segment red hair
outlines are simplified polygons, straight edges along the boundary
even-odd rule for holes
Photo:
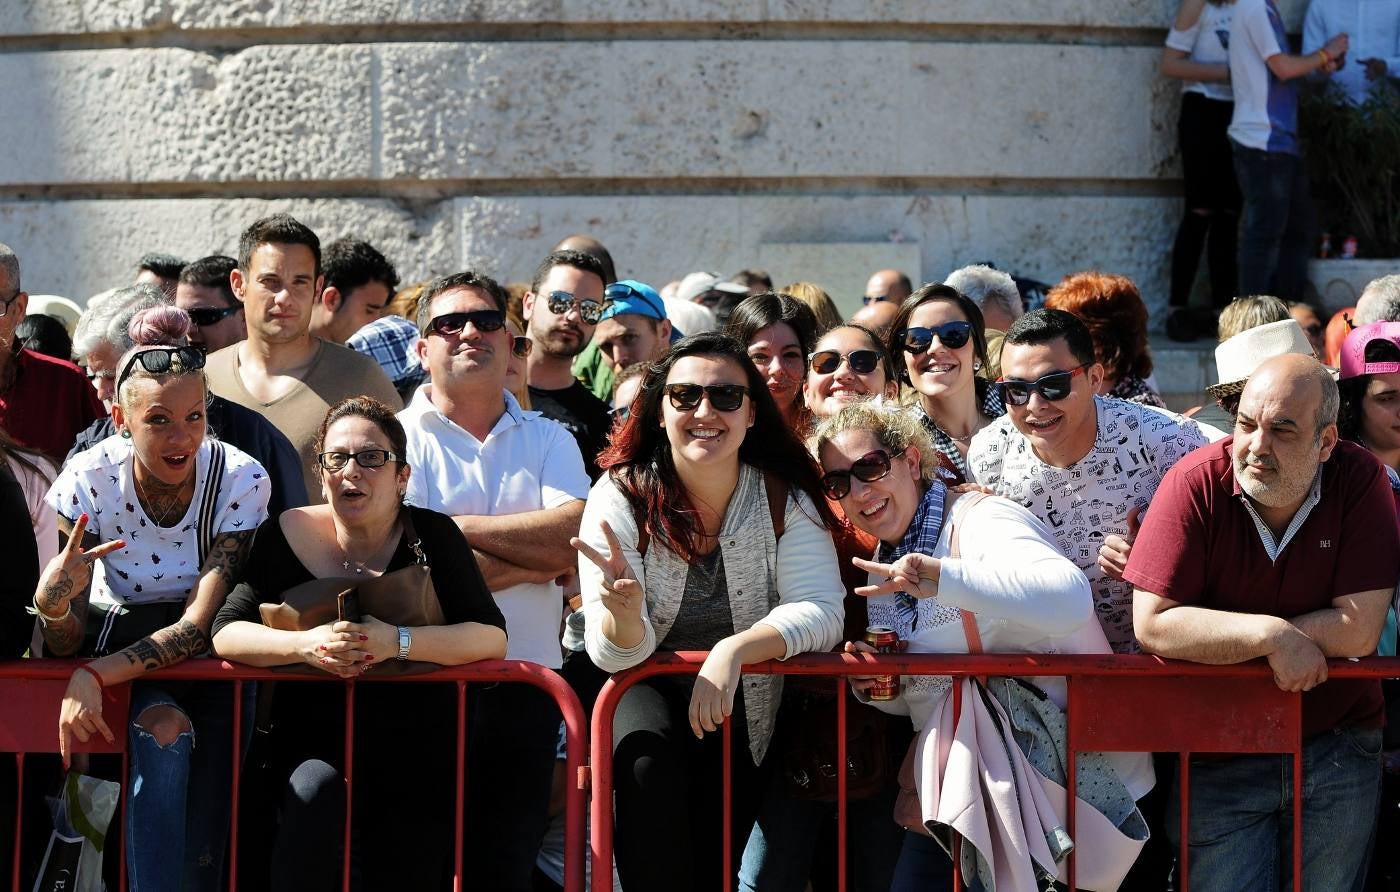
[[[1135,282],[1124,276],[1094,271],[1087,271],[1068,275],[1048,293],[1045,304],[1047,308],[1069,312],[1083,321],[1092,336],[1097,360],[1114,380],[1130,376],[1145,379],[1152,373],[1153,365],[1147,341],[1147,311]]]

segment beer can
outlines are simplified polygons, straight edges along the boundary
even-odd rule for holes
[[[881,654],[893,654],[898,652],[899,637],[897,632],[886,626],[871,625],[867,629],[863,639]],[[875,676],[874,683],[867,691],[869,698],[874,701],[887,701],[895,699],[901,691],[901,677],[893,675]]]

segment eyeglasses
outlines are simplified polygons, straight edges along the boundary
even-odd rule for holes
[[[808,360],[811,371],[820,374],[831,374],[838,370],[843,360],[847,362],[852,372],[859,374],[868,374],[874,371],[880,363],[880,354],[874,350],[862,349],[843,355],[835,350],[819,351],[809,354]]]
[[[850,493],[852,476],[867,483],[882,479],[890,473],[893,459],[903,454],[903,449],[891,455],[882,449],[867,453],[852,463],[849,469],[828,472],[821,477],[821,484],[824,492],[831,500],[839,500],[844,498]]]
[[[880,295],[866,295],[862,297],[862,303],[867,306],[873,303],[881,302],[885,302],[889,300],[888,294],[884,294]]]
[[[740,408],[749,390],[746,386],[729,384],[719,385],[707,385],[677,383],[666,385],[663,392],[667,395],[673,408],[682,411],[691,411],[698,407],[702,397],[708,397],[711,407],[717,412],[731,412]]]
[[[199,307],[186,310],[186,313],[195,326],[206,327],[214,325],[242,309],[242,305],[236,305],[223,308],[209,307]]]
[[[118,389],[138,363],[146,372],[156,375],[164,374],[170,371],[177,360],[184,371],[191,371],[201,369],[205,367],[205,353],[201,348],[194,346],[181,347],[153,347],[134,354],[124,367],[117,379]]]
[[[475,311],[447,313],[432,319],[424,329],[424,336],[434,333],[444,336],[454,336],[460,334],[469,322],[479,332],[486,333],[498,331],[504,327],[506,321],[504,313],[498,310],[477,310]]]
[[[97,371],[90,368],[85,369],[88,380],[95,383],[98,379],[104,379],[111,380],[116,378],[116,370],[107,370]]]
[[[896,334],[896,342],[900,344],[905,352],[914,355],[919,355],[930,349],[935,335],[944,347],[955,350],[965,346],[972,336],[972,324],[962,320],[956,320],[932,327],[912,327],[899,330]]]
[[[560,291],[554,291],[547,295],[547,305],[550,312],[556,315],[566,315],[573,306],[578,307],[581,320],[587,325],[596,325],[600,320],[604,307],[602,303],[592,300],[579,300],[571,293]]]
[[[1003,378],[997,382],[1003,401],[1009,405],[1022,406],[1028,404],[1032,392],[1039,392],[1046,400],[1054,402],[1060,401],[1069,396],[1072,390],[1072,381],[1075,376],[1083,373],[1087,366],[1083,365],[1070,370],[1053,372],[1032,381]]]
[[[664,305],[658,306],[656,301],[652,297],[628,285],[615,283],[605,288],[605,301],[610,301],[628,298],[634,298],[640,301],[653,310],[658,314],[658,318],[665,319],[667,315]],[[554,311],[552,305],[550,311]]]
[[[516,358],[523,359],[527,358],[532,351],[533,343],[528,337],[522,336],[514,336],[512,341],[511,352]]]
[[[402,462],[404,457],[396,453],[382,449],[369,449],[355,453],[337,452],[333,451],[320,453],[317,457],[320,467],[328,471],[340,471],[345,469],[352,458],[362,468],[378,468],[390,461]]]

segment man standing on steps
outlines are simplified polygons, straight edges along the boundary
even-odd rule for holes
[[[600,472],[596,463],[611,426],[610,407],[579,382],[572,373],[572,361],[588,344],[604,310],[606,278],[603,266],[595,257],[579,251],[561,250],[550,253],[539,266],[523,299],[523,310],[527,325],[527,334],[535,345],[528,358],[527,375],[532,408],[565,427],[575,437],[590,480],[596,480]]]
[[[314,439],[329,408],[349,396],[368,395],[397,411],[402,404],[391,382],[373,359],[311,335],[312,306],[322,289],[319,239],[311,230],[285,213],[256,220],[240,237],[238,265],[230,277],[235,296],[243,304],[248,337],[209,356],[206,367],[209,385],[216,394],[262,414],[297,448],[309,499],[316,505],[325,501],[314,449]]]

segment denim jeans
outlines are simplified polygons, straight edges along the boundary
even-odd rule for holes
[[[1301,156],[1248,148],[1232,141],[1235,170],[1243,200],[1238,249],[1239,295],[1272,294],[1286,301],[1302,299],[1312,235],[1312,212],[1306,173]]]
[[[1292,888],[1292,756],[1260,755],[1217,761],[1191,760],[1189,882],[1192,892],[1269,892]],[[1303,759],[1303,889],[1336,892],[1361,889],[1380,802],[1382,732],[1378,729],[1337,728],[1305,740]],[[1180,845],[1179,779],[1169,802],[1166,826],[1174,845]]]
[[[129,883],[133,892],[180,890],[220,892],[231,797],[233,685],[213,683],[161,685],[161,683],[133,683],[128,731],[130,763],[128,803],[125,830]],[[138,722],[145,709],[162,704],[177,708],[189,719],[193,731],[180,734],[169,746],[163,746]],[[244,696],[245,713],[251,718],[251,696]]]
[[[814,862],[825,825],[836,825],[836,803],[796,799],[786,794],[781,777],[772,780],[743,853],[739,888],[744,892],[803,892],[811,879],[814,890],[836,888],[833,876],[814,876]],[[892,783],[889,789],[871,797],[848,801],[847,855],[855,892],[884,892],[888,890],[904,832],[892,819],[897,788]]]

